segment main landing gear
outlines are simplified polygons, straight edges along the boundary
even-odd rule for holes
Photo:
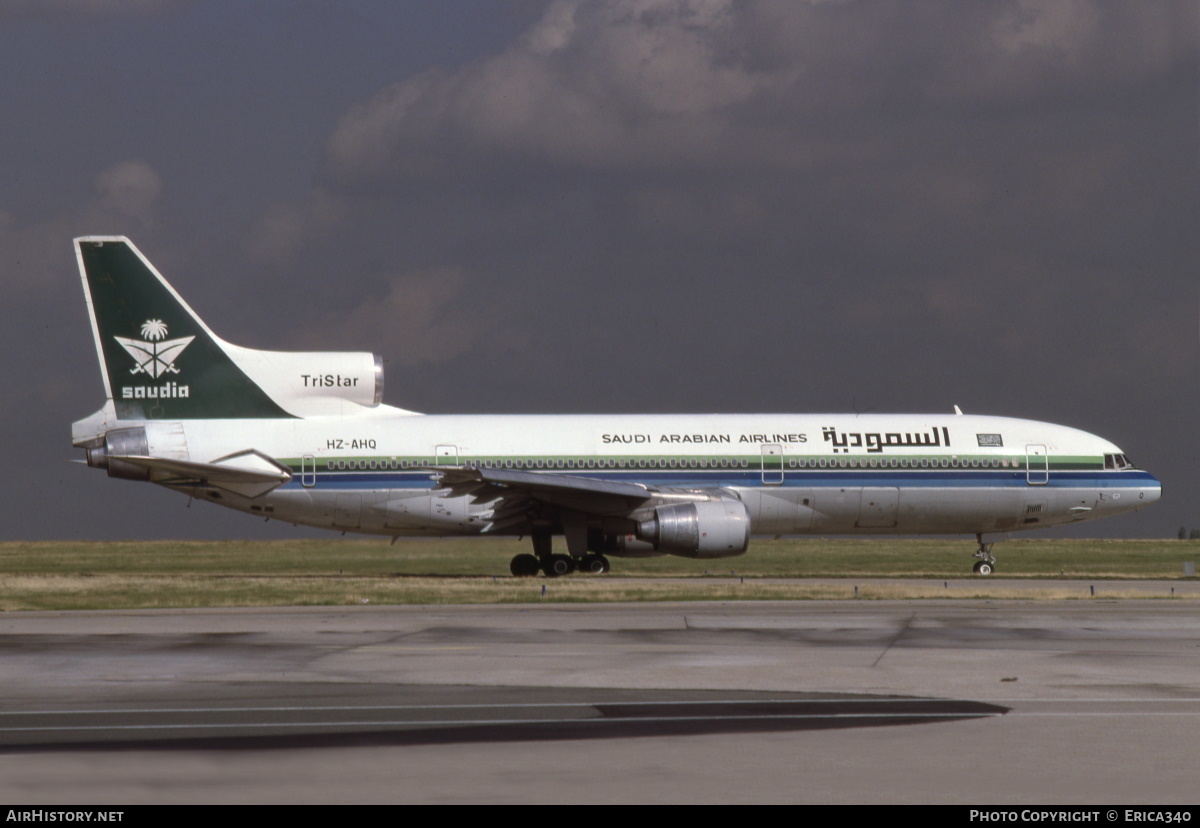
[[[538,559],[534,555],[527,553],[523,553],[514,556],[510,563],[510,572],[515,577],[531,577],[536,576],[539,570],[540,566]]]
[[[977,533],[976,537],[979,544],[979,549],[974,553],[974,557],[978,559],[973,567],[973,572],[982,576],[989,576],[994,573],[996,558],[990,553],[994,544],[990,542],[985,543],[981,533]]]
[[[533,536],[534,554],[524,553],[515,555],[510,563],[510,572],[515,577],[536,577],[540,571],[547,577],[560,577],[577,571],[589,574],[603,574],[609,572],[611,567],[607,558],[603,554],[587,553],[577,558],[571,555],[551,553],[552,535],[539,533]]]
[[[596,554],[588,554],[577,560],[568,555],[560,554],[551,555],[544,561],[532,554],[523,553],[514,556],[510,564],[510,573],[516,577],[535,577],[542,571],[546,577],[557,577],[570,574],[577,571],[588,574],[603,574],[610,571],[610,563],[604,555]]]

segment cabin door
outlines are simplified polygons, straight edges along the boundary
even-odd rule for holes
[[[1027,445],[1027,485],[1047,485],[1049,476],[1048,467],[1048,451],[1046,445]]]
[[[784,482],[783,455],[782,444],[763,444],[761,448],[761,459],[762,481],[763,485],[780,485]]]

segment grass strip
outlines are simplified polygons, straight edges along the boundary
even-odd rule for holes
[[[970,576],[974,545],[970,540],[878,539],[793,539],[755,541],[744,557],[706,561],[676,558],[614,559],[611,576],[516,579],[508,575],[508,559],[528,546],[513,539],[406,540],[390,545],[386,540],[339,539],[275,541],[0,542],[0,611],[380,604],[455,604],[557,602],[978,598],[1173,597],[1159,587],[1151,594],[1134,580],[1184,580],[1184,563],[1200,559],[1200,541],[1156,540],[1012,540],[996,545],[997,575],[987,579]],[[1103,584],[1096,593],[1073,585],[1021,588],[1013,579],[1088,580]],[[955,585],[855,584],[855,579],[939,579]],[[786,579],[832,579],[837,583],[779,583]]]

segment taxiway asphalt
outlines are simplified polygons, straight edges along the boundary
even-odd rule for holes
[[[0,614],[0,797],[22,803],[488,802],[733,802],[1039,804],[1194,804],[1200,722],[1200,606],[1193,600],[1094,599],[1059,601],[846,601],[329,608]]]

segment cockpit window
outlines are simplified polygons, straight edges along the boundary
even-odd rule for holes
[[[1105,469],[1116,470],[1136,468],[1133,463],[1125,454],[1106,454],[1104,458],[1105,465]]]

